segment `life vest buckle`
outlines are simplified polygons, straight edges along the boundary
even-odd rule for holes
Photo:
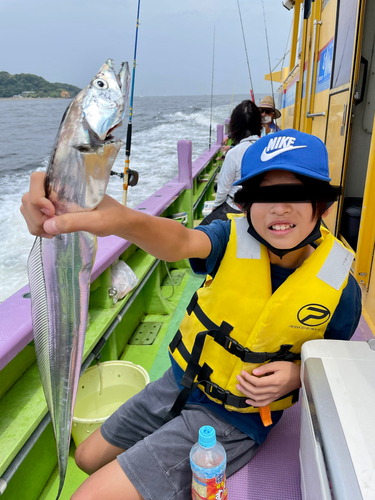
[[[215,383],[211,381],[205,380],[200,382],[203,387],[206,394],[215,399],[218,399],[223,405],[227,405],[232,406],[236,408],[246,408],[250,406],[246,402],[247,397],[236,396],[228,390],[224,389]]]
[[[246,348],[245,348],[237,341],[231,337],[230,336],[226,336],[224,342],[224,346],[223,344],[224,349],[231,353],[241,353],[246,351]]]

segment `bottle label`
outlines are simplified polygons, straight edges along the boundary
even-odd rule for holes
[[[223,461],[220,465],[214,468],[210,469],[199,467],[192,463],[193,478],[192,479],[192,500],[227,500],[226,475],[225,476],[226,461]]]

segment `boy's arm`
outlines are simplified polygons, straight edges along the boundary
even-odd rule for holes
[[[22,201],[21,212],[25,219],[31,234],[47,237],[52,237],[56,234],[67,233],[79,231],[87,231],[99,236],[115,235],[127,239],[158,258],[169,261],[174,261],[192,257],[206,259],[211,251],[211,241],[205,233],[186,228],[175,220],[151,216],[123,206],[115,200],[107,195],[94,211],[72,213],[56,216],[53,204],[45,197],[44,184],[44,174],[39,172],[32,175],[30,181],[30,191],[23,196]]]

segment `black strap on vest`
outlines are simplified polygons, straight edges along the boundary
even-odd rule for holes
[[[268,361],[291,361],[300,360],[300,354],[290,352],[291,344],[287,344],[281,345],[279,351],[270,353],[268,352],[254,352],[243,346],[229,335],[233,328],[231,325],[225,322],[218,326],[207,316],[201,308],[198,302],[198,294],[195,292],[187,309],[189,316],[193,311],[197,318],[207,330],[214,339],[221,346],[230,353],[236,356],[245,363],[262,364]],[[178,338],[174,338],[170,345],[170,349],[172,354],[176,348],[187,362],[186,355],[187,350],[182,341],[182,335],[178,331]],[[181,352],[184,351],[185,355]]]
[[[246,402],[246,397],[235,396],[230,392],[221,388],[210,380],[210,376],[213,370],[206,363],[201,367],[199,363],[205,340],[207,336],[212,337],[214,341],[226,350],[246,363],[262,364],[268,361],[294,361],[300,359],[300,354],[290,352],[291,344],[281,345],[279,351],[270,353],[266,352],[255,352],[244,347],[229,335],[234,328],[224,321],[218,326],[204,313],[198,303],[198,295],[195,293],[187,309],[189,316],[193,312],[207,330],[197,333],[191,355],[183,342],[181,333],[179,329],[169,346],[172,353],[177,349],[187,364],[184,374],[180,383],[184,388],[180,393],[170,411],[164,420],[166,422],[179,415],[184,407],[194,389],[199,385],[203,385],[205,392],[214,398],[219,400],[225,405],[229,405],[238,408],[245,408],[249,406]],[[293,394],[291,393],[279,399],[285,398]],[[197,376],[197,382],[194,381]]]

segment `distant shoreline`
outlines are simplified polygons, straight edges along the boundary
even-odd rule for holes
[[[50,97],[36,98],[23,98],[11,97],[9,98],[0,98],[0,101],[23,101],[21,102],[28,101],[47,100],[55,100],[59,99],[62,100],[66,100],[73,99],[72,97],[66,98],[61,97],[57,98]]]

